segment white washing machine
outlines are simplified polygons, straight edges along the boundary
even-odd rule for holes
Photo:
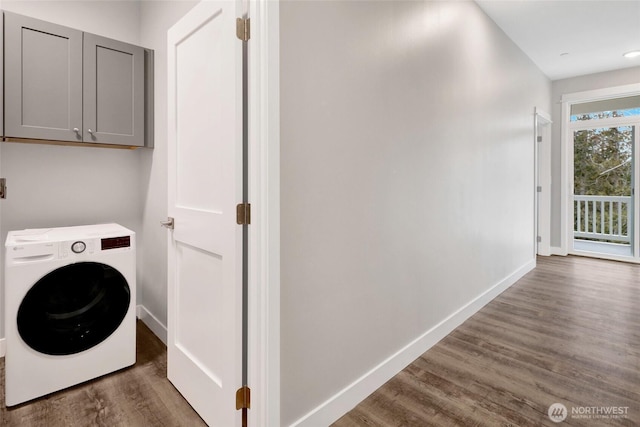
[[[5,331],[6,335],[5,382],[6,406],[12,406],[60,390],[134,364],[136,359],[136,322],[135,318],[136,272],[136,256],[135,233],[117,224],[16,231],[9,232],[5,246]]]

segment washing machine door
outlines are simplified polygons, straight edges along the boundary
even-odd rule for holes
[[[113,268],[105,264],[90,262],[83,262],[65,266],[55,270],[43,277],[28,291],[19,308],[17,318],[18,331],[25,343],[38,352],[51,355],[67,355],[81,352],[97,345],[106,339],[119,327],[129,308],[130,302],[130,289],[124,276]]]

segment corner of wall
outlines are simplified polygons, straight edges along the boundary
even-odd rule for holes
[[[156,317],[143,305],[138,305],[136,308],[137,313],[136,314],[137,318],[141,320],[166,346],[167,344],[167,327]],[[0,342],[0,351],[2,351],[2,342]]]

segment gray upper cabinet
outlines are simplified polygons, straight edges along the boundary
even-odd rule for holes
[[[81,141],[82,115],[82,32],[35,19],[11,13],[5,11],[5,136],[23,138],[75,141]]]
[[[90,34],[84,33],[84,83],[83,88],[84,122],[83,137],[85,141],[136,146],[144,146],[144,110],[145,106],[144,79],[144,48]]]
[[[145,50],[140,47],[12,13],[5,12],[5,137],[137,146],[145,146]]]

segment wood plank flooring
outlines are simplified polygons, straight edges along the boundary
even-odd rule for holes
[[[538,258],[538,267],[497,298],[334,424],[338,427],[365,426],[591,426],[640,426],[640,266],[578,257]],[[202,421],[166,378],[166,347],[139,321],[136,366],[7,410],[4,406],[4,359],[0,359],[0,421],[3,426],[51,427],[118,426],[205,426]],[[628,406],[626,418],[614,419],[572,418],[572,407]],[[568,408],[569,416],[563,423],[553,424],[546,415],[550,404],[560,402]]]
[[[4,358],[0,359],[0,369],[3,373],[0,377],[0,420],[2,426],[39,427],[75,427],[98,426],[110,427],[175,426],[207,426],[166,378],[166,365],[167,361],[166,346],[139,320],[137,326],[137,361],[135,365],[100,378],[9,409],[4,404]]]
[[[537,268],[489,304],[335,423],[334,427],[377,426],[640,426],[640,265],[576,257],[539,257]],[[624,418],[606,418],[594,415],[595,407],[628,407]],[[567,409],[567,418],[561,423],[553,423],[548,416],[549,405],[561,402]]]

